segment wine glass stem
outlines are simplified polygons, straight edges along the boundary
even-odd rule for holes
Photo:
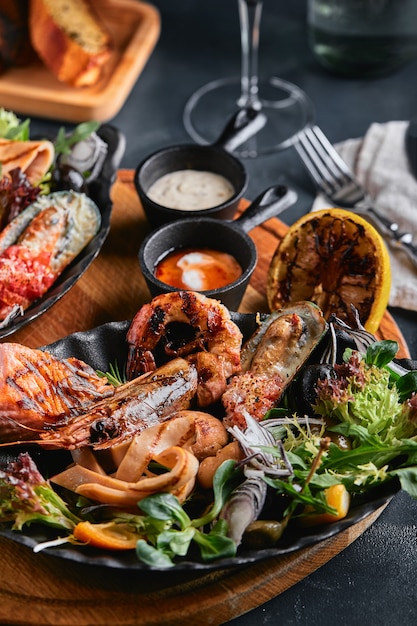
[[[237,104],[242,108],[251,108],[259,110],[263,107],[259,98],[258,73],[259,40],[261,16],[262,16],[263,0],[238,0],[239,15],[241,36],[241,94]]]

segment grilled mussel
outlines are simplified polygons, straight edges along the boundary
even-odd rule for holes
[[[323,316],[321,309],[313,303],[306,301],[289,305],[270,314],[260,325],[258,329],[246,343],[243,347],[241,354],[242,371],[260,372],[266,375],[279,374],[285,383],[290,382],[322,339],[328,329],[328,325]]]

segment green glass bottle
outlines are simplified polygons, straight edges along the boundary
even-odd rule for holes
[[[394,71],[417,57],[417,0],[308,0],[308,34],[310,47],[317,61],[327,69],[341,75],[364,77],[380,76]]]

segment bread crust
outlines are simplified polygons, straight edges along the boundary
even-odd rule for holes
[[[100,78],[104,64],[109,60],[112,52],[112,43],[110,34],[94,12],[90,2],[85,2],[89,11],[94,17],[98,27],[103,35],[103,43],[97,52],[90,51],[83,46],[66,32],[63,27],[54,20],[44,0],[30,0],[29,27],[32,46],[44,63],[60,81],[76,87],[88,86],[96,83]]]

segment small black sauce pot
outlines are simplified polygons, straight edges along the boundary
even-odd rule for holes
[[[249,108],[239,110],[227,124],[218,140],[212,145],[187,144],[170,146],[156,151],[139,164],[135,172],[134,181],[136,190],[151,228],[156,228],[165,223],[194,216],[211,217],[218,219],[232,219],[247,186],[247,173],[241,161],[231,154],[233,150],[261,129],[266,124],[266,119],[263,113]],[[168,208],[155,202],[148,197],[147,192],[153,183],[166,174],[184,169],[191,169],[213,172],[223,176],[233,185],[235,192],[230,199],[216,206],[206,209],[193,211]]]
[[[237,311],[257,262],[257,251],[254,243],[247,233],[268,219],[278,215],[296,202],[298,194],[282,185],[266,189],[236,220],[221,220],[209,217],[193,217],[168,223],[151,232],[141,245],[138,256],[141,269],[151,294],[152,298],[162,293],[178,291],[180,290],[158,280],[154,274],[157,264],[168,254],[178,249],[197,248],[206,248],[219,250],[230,254],[235,257],[242,269],[242,274],[236,281],[220,288],[201,292],[206,296],[219,300],[233,311]]]

